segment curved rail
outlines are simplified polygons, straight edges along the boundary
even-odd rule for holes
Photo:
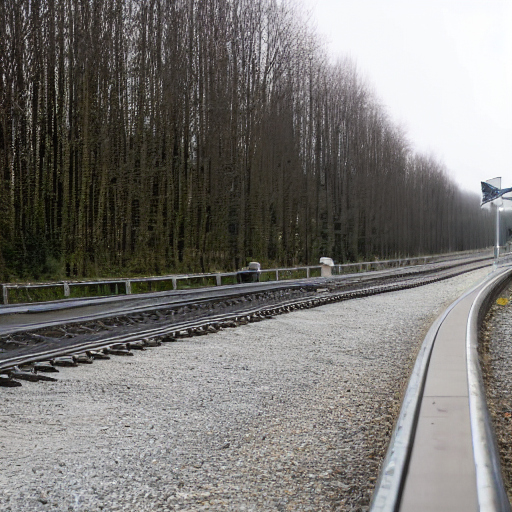
[[[510,507],[501,476],[499,458],[485,399],[485,394],[477,355],[478,327],[489,303],[512,276],[512,268],[507,267],[498,270],[461,296],[436,320],[428,332],[420,349],[405,395],[400,413],[372,500],[371,512],[417,512],[433,510],[508,512]]]

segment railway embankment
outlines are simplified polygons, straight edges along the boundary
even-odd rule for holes
[[[116,358],[74,368],[61,368],[56,382],[25,383],[21,388],[4,388],[0,449],[0,511],[78,510],[138,511],[169,510],[321,510],[366,511],[416,354],[432,321],[461,293],[490,270],[484,269],[428,285],[299,311],[201,337],[188,338],[137,353],[133,358]]]

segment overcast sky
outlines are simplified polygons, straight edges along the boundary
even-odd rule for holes
[[[432,154],[446,165],[449,175],[464,189],[480,192],[480,182],[501,175],[503,188],[512,186],[512,0],[301,0],[320,33],[325,37],[332,60],[349,55],[356,64],[359,73],[369,84],[395,124],[403,126],[413,147],[421,153]]]

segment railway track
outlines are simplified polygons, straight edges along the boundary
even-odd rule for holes
[[[475,340],[479,317],[489,302],[510,277],[512,268],[496,270],[488,281],[464,294],[433,326],[421,349],[372,504],[372,511],[473,510],[509,510],[500,481],[489,423],[486,417],[475,357]],[[6,322],[8,333],[3,338],[27,343],[0,354],[0,384],[18,386],[23,380],[54,379],[49,370],[56,370],[59,366],[91,363],[94,359],[130,355],[137,351],[193,336],[204,335],[249,322],[263,321],[276,315],[297,309],[313,307],[328,303],[420,286],[490,265],[486,260],[461,266],[446,266],[433,272],[423,269],[418,272],[401,271],[370,276],[356,276],[346,279],[320,280],[314,283],[290,283],[289,287],[239,289],[225,292],[222,298],[204,297],[195,303],[191,296],[170,300],[168,306],[145,304],[107,311],[100,315],[84,315],[75,307],[74,319],[66,323],[56,318],[47,318],[41,323],[32,322],[29,329],[15,328],[15,322]],[[467,403],[468,419],[464,427],[469,433],[469,454],[461,458],[464,472],[472,474],[468,483],[462,483],[461,475],[438,471],[433,477],[426,475],[424,468],[453,468],[454,464],[446,464],[438,459],[427,463],[424,452],[447,454],[451,462],[459,460],[460,452],[438,449],[439,437],[429,441],[424,434],[443,414],[450,418],[446,402],[454,393],[430,392],[429,373],[436,360],[441,361],[452,355],[453,347],[443,348],[445,338],[459,340],[457,351],[462,346],[462,358],[470,369],[467,394],[456,399]],[[444,405],[432,422],[432,415],[421,413],[430,399]],[[452,415],[457,424],[450,430],[459,436],[460,416]],[[441,367],[441,373],[451,373],[446,367]],[[49,336],[53,332],[61,332],[60,337]],[[443,499],[441,507],[434,500],[438,498]],[[454,332],[462,333],[463,342]],[[428,421],[422,427],[421,418]],[[432,487],[440,483],[442,489]],[[194,303],[202,306],[193,309]]]
[[[96,358],[131,355],[134,351],[187,337],[206,334],[245,323],[264,320],[278,314],[298,309],[314,307],[329,303],[425,285],[490,265],[489,258],[479,258],[459,262],[444,262],[422,266],[373,272],[325,279],[301,280],[284,283],[262,283],[226,287],[222,289],[153,294],[150,298],[130,297],[70,301],[0,308],[0,386],[19,386],[21,380],[48,380],[46,373],[59,365],[90,363]]]

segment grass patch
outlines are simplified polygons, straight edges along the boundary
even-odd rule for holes
[[[237,284],[237,279],[236,275],[227,275],[225,276],[221,276],[221,285],[232,285]]]
[[[216,276],[196,276],[198,277],[178,278],[177,281],[177,289],[181,290],[186,289],[200,288],[216,286]]]
[[[276,272],[274,271],[261,271],[260,274],[260,282],[267,282],[276,281]]]
[[[126,284],[123,282],[110,282],[105,283],[69,283],[70,291],[70,298],[80,298],[121,295],[126,294]]]
[[[311,268],[310,271],[310,278],[322,277],[321,276],[321,268]]]
[[[303,268],[305,269],[285,270],[280,270],[279,273],[279,280],[287,280],[302,279],[307,277],[307,269]]]
[[[50,301],[64,299],[64,287],[61,283],[60,285],[36,286],[33,287],[27,286],[12,288],[7,288],[7,296],[8,304],[30,303]]]
[[[131,293],[134,294],[153,292],[172,291],[174,288],[172,279],[161,279],[163,280],[139,281],[131,281]]]

